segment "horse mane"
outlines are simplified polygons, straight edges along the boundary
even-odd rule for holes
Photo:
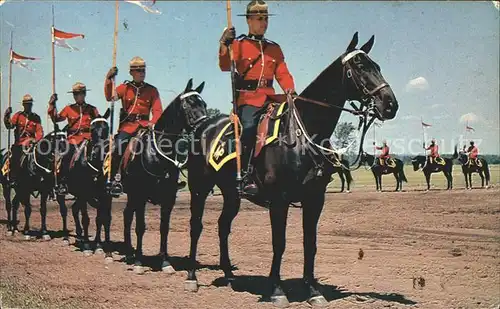
[[[177,95],[167,106],[163,111],[161,115],[157,121],[155,125],[155,129],[160,130],[162,130],[169,126],[176,123],[175,122],[175,121],[178,117],[179,105],[181,101],[180,100],[180,95]]]

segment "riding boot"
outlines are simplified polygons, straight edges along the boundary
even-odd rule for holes
[[[243,171],[243,185],[244,183],[243,192],[244,194],[254,196],[258,194],[259,192],[258,188],[254,181],[253,176],[253,167],[252,163],[253,151],[254,147],[246,145],[242,147],[242,154],[241,159]]]
[[[119,197],[123,192],[123,186],[121,182],[121,173],[120,168],[121,164],[122,156],[118,151],[114,151],[112,155],[111,169],[110,174],[111,172],[111,182],[108,182],[106,185],[107,192],[111,195],[115,197]]]

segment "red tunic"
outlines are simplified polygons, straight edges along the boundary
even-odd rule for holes
[[[389,148],[388,146],[378,147],[377,145],[376,149],[378,150],[382,150],[382,152],[379,157],[380,158],[389,158]]]
[[[28,116],[27,113],[19,111],[20,112],[15,113],[6,125],[7,129],[15,129],[15,138],[14,145],[28,146],[31,141],[37,142],[43,138],[43,129],[41,125],[41,119],[35,112]]]
[[[267,39],[259,40],[251,38],[246,35],[242,35],[233,41],[232,48],[236,71],[241,75],[250,67],[244,79],[246,81],[254,81],[255,85],[260,85],[255,89],[239,90],[237,105],[240,106],[245,104],[262,107],[266,100],[266,94],[270,95],[275,94],[275,90],[270,84],[275,77],[283,91],[291,90],[295,90],[294,80],[287,67],[282,50],[278,44]],[[221,49],[219,52],[219,66],[222,71],[230,71],[230,57],[228,52],[222,53]],[[250,65],[260,55],[259,59],[251,68]]]
[[[434,158],[439,157],[438,150],[438,145],[434,144],[436,145],[432,145],[426,148],[426,150],[430,150],[431,151],[430,156]]]
[[[142,126],[146,127],[149,122],[156,123],[162,113],[162,106],[159,94],[157,88],[149,84],[145,83],[139,86],[135,86],[132,82],[127,81],[116,88],[116,93],[119,99],[121,99],[123,109],[128,117],[128,119],[121,119],[118,131],[123,131],[130,134],[136,132],[139,127]],[[111,102],[112,96],[112,84],[110,80],[106,79],[104,89],[106,100]],[[152,119],[149,120],[150,113],[152,113]]]
[[[86,139],[91,139],[90,125],[92,120],[99,117],[99,114],[97,108],[89,104],[79,104],[75,103],[64,107],[60,113],[57,113],[57,109],[53,105],[49,105],[48,112],[53,121],[58,122],[66,120],[68,121],[68,143],[78,145]]]

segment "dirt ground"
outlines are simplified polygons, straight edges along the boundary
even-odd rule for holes
[[[316,263],[316,273],[330,308],[372,309],[377,308],[498,308],[500,303],[500,189],[457,190],[449,192],[438,190],[428,192],[414,191],[399,193],[356,192],[349,194],[329,193],[320,222]],[[186,276],[185,261],[189,248],[189,196],[184,192],[179,194],[172,218],[169,239],[169,251],[177,272],[171,276],[154,269],[159,246],[159,207],[147,206],[147,229],[144,240],[145,254],[151,256],[147,262],[153,269],[142,275],[134,274],[115,252],[112,264],[105,264],[103,255],[85,256],[72,245],[64,247],[57,231],[51,241],[35,240],[27,241],[20,235],[6,236],[5,220],[0,227],[0,255],[2,308],[240,308],[273,308],[267,299],[268,287],[266,277],[269,273],[272,256],[271,231],[267,210],[246,202],[234,222],[230,242],[230,253],[238,277],[231,287],[219,285],[222,272],[216,268],[219,258],[217,223],[222,201],[220,196],[209,197],[203,221],[204,230],[200,240],[198,261],[202,264],[198,276],[201,286],[197,293],[185,292],[183,286]],[[308,308],[300,283],[303,259],[302,242],[301,209],[292,207],[289,214],[286,251],[283,259],[282,276],[292,308]],[[116,202],[113,209],[112,240],[121,243],[123,224],[123,202]],[[62,227],[58,207],[50,202],[48,218],[48,228],[56,231]],[[32,213],[32,228],[41,226],[37,205]],[[95,212],[92,208],[90,232],[94,231]],[[5,219],[5,207],[2,202],[0,218]],[[363,259],[357,259],[360,248],[364,253]],[[25,216],[20,209],[21,228]],[[71,217],[68,227],[75,228]]]

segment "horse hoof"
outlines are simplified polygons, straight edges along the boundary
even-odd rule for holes
[[[93,255],[93,252],[90,250],[84,250],[83,252],[84,256],[88,257]]]
[[[312,306],[315,307],[324,307],[328,305],[328,303],[325,298],[321,295],[317,295],[319,296],[316,296],[309,298],[307,302]]]
[[[133,270],[135,274],[140,275],[144,274],[145,273],[144,268],[143,266],[138,265],[134,265],[134,266]]]
[[[347,190],[346,193],[351,193],[351,191],[349,190]]]
[[[101,248],[97,248],[94,253],[97,254],[103,254],[104,252],[105,251]]]
[[[70,244],[68,239],[63,239],[62,244],[64,246],[69,246],[69,244]]]
[[[7,231],[6,234],[6,236],[13,236],[14,234],[14,232],[12,231]]]
[[[198,284],[197,280],[186,280],[184,283],[184,290],[190,292],[197,292],[198,290]]]
[[[114,260],[112,256],[106,256],[105,259],[105,264],[109,264],[113,262]]]
[[[271,301],[275,307],[282,308],[286,308],[290,305],[288,300],[286,296],[284,295],[281,295],[277,296],[271,296]]]
[[[24,235],[24,240],[28,241],[31,240],[31,236],[29,235]]]
[[[46,234],[45,233],[42,237],[42,239],[46,241],[50,241],[51,239],[50,235]]]
[[[174,268],[170,265],[169,265],[165,267],[162,267],[162,271],[167,274],[170,275],[175,273],[176,272]]]

